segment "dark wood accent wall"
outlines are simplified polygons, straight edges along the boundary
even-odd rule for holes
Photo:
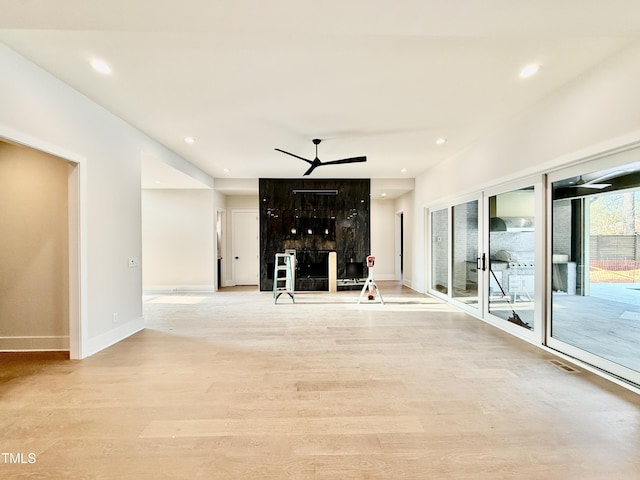
[[[260,290],[273,290],[273,261],[276,253],[282,253],[287,249],[295,249],[298,261],[296,273],[296,290],[324,290],[328,289],[327,256],[330,251],[337,252],[337,278],[353,278],[354,272],[364,274],[366,262],[366,256],[370,254],[370,179],[259,179],[260,221]]]

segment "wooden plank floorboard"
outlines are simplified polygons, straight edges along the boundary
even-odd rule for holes
[[[356,303],[359,292],[300,294],[301,304],[274,304],[272,295],[251,289],[226,289],[214,294],[145,296],[145,330],[83,361],[70,361],[62,354],[0,354],[0,451],[37,455],[34,464],[0,463],[0,478],[162,479],[341,479],[640,479],[640,396],[581,369],[571,374],[548,362],[556,357],[490,326],[392,282],[378,282],[387,304]]]

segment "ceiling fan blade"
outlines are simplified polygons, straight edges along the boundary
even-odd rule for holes
[[[594,183],[586,183],[578,186],[582,188],[597,189],[602,189],[611,186],[611,184],[606,183],[602,184]]]
[[[624,173],[624,171],[620,170],[617,170],[610,172],[594,179],[587,181],[587,184],[592,185],[598,184],[605,180],[618,176]]]
[[[312,165],[313,165],[313,162],[312,161],[294,154],[283,150],[281,149],[275,148],[275,150],[280,152],[286,154],[304,161]]]
[[[366,162],[367,159],[366,156],[362,156],[358,157],[355,157],[342,159],[338,160],[323,162],[323,165],[337,164],[358,163],[362,162]]]
[[[303,176],[307,176],[311,174],[316,167],[320,165],[318,164],[313,164],[312,162],[312,166],[303,174]]]

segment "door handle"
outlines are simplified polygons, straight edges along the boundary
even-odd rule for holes
[[[478,270],[485,271],[486,271],[486,255],[484,252],[481,257],[477,257],[477,266]]]
[[[239,257],[237,256],[235,256],[235,259],[239,259]]]

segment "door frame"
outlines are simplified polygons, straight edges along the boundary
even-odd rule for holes
[[[478,318],[483,318],[484,306],[485,276],[479,272],[477,278],[477,289],[478,301],[476,306],[472,306],[456,299],[453,295],[453,267],[454,245],[453,224],[454,220],[453,211],[453,207],[476,201],[478,202],[478,240],[477,251],[480,259],[483,253],[484,243],[484,213],[483,208],[484,202],[483,191],[458,197],[449,202],[449,245],[450,283],[449,296],[450,302],[460,309]]]
[[[404,278],[404,267],[403,263],[404,247],[404,211],[400,210],[395,213],[395,260],[394,264],[395,270],[395,280],[403,282]]]
[[[447,204],[439,204],[424,208],[425,218],[425,256],[425,287],[424,291],[430,295],[448,301],[450,300],[449,292],[451,292],[451,244],[451,234],[450,230],[451,226],[451,205]],[[443,210],[447,210],[447,293],[440,292],[432,288],[433,278],[433,259],[432,255],[433,251],[432,227],[432,213]]]
[[[443,299],[452,304],[457,308],[478,318],[483,318],[484,306],[483,307],[485,284],[485,276],[478,274],[478,304],[471,307],[467,304],[456,299],[453,295],[453,245],[454,241],[453,228],[453,207],[474,201],[478,201],[478,254],[482,256],[484,230],[483,209],[483,195],[481,191],[451,199],[445,203],[435,204],[425,208],[425,214],[426,226],[425,230],[426,240],[425,244],[427,252],[425,256],[426,272],[426,290],[429,294]],[[432,287],[432,274],[431,269],[433,248],[431,235],[432,229],[432,220],[431,213],[447,209],[448,232],[447,243],[447,260],[448,278],[447,293],[437,292]]]
[[[483,241],[483,250],[489,259],[489,249],[490,245],[489,236],[489,199],[494,196],[534,185],[534,216],[535,220],[534,245],[535,264],[534,269],[534,288],[536,293],[534,297],[534,324],[531,330],[524,328],[493,315],[489,311],[489,300],[485,298],[482,319],[494,326],[533,343],[542,345],[545,332],[546,258],[545,217],[545,175],[533,175],[484,190],[483,210],[485,214],[485,231]],[[486,286],[490,284],[490,272],[488,268],[484,273]],[[488,289],[485,289],[485,296],[488,295]]]
[[[227,223],[226,208],[217,208],[215,213],[216,217],[215,219],[216,229],[214,250],[216,259],[215,264],[215,280],[216,286],[215,291],[219,290],[221,287],[226,286],[226,273],[227,269],[226,266],[227,258],[226,247]],[[220,218],[220,238],[218,241],[218,218]],[[217,256],[219,250],[221,256],[221,260],[219,263]]]
[[[237,281],[236,262],[234,261],[236,256],[236,243],[234,237],[236,221],[235,221],[237,213],[250,213],[256,215],[257,231],[257,250],[258,256],[256,260],[257,276],[256,280],[258,287],[260,282],[260,234],[259,211],[258,209],[239,208],[231,210],[231,243],[232,249],[231,253],[233,285],[238,285]]]
[[[546,177],[546,221],[547,247],[545,264],[549,266],[546,273],[546,327],[544,333],[544,345],[549,348],[569,357],[584,362],[598,374],[599,370],[623,380],[622,386],[626,380],[640,385],[640,373],[630,368],[621,365],[583,349],[572,345],[556,338],[552,337],[553,315],[552,272],[551,266],[553,261],[552,255],[553,223],[553,197],[552,184],[556,181],[585,174],[593,171],[604,170],[637,162],[640,144],[636,143],[612,151],[608,151],[578,163],[551,172]]]
[[[69,259],[68,263],[69,273],[69,351],[70,359],[81,359],[85,357],[88,343],[87,248],[87,216],[86,212],[87,190],[86,159],[82,156],[56,145],[31,136],[27,134],[0,125],[0,139],[12,143],[50,154],[69,162],[71,167],[68,178],[68,245]]]

